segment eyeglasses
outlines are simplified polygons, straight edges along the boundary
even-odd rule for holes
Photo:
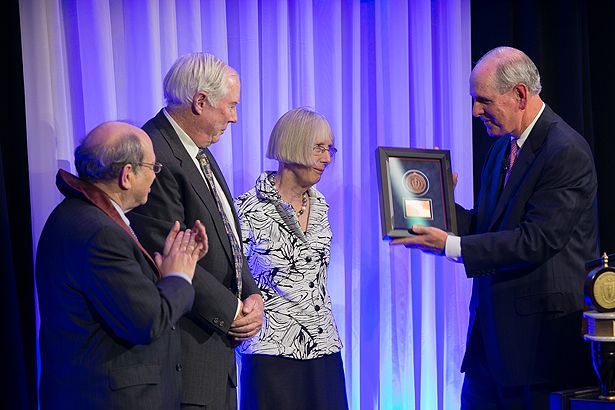
[[[157,174],[162,170],[163,166],[164,165],[158,162],[153,163],[141,162],[140,162],[139,165],[145,166],[152,169],[155,174]]]
[[[314,154],[319,156],[325,153],[325,152],[329,152],[330,157],[333,158],[337,152],[339,150],[333,146],[326,146],[322,144],[318,144],[313,146],[313,152]]]

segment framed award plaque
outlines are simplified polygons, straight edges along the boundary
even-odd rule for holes
[[[456,235],[456,228],[455,205],[453,195],[452,173],[450,163],[450,152],[446,150],[411,149],[384,147],[378,147],[376,152],[379,175],[378,180],[379,184],[380,206],[382,233],[384,239],[389,239],[410,236],[409,228],[413,225],[433,226]]]

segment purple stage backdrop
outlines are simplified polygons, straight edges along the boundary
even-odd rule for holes
[[[100,122],[117,119],[128,120],[140,126],[163,106],[161,79],[175,59],[186,52],[204,51],[219,55],[240,73],[242,84],[238,123],[230,127],[213,150],[235,196],[249,189],[261,171],[277,167],[263,156],[271,129],[278,117],[292,107],[309,106],[324,114],[331,123],[339,152],[334,164],[328,168],[318,186],[331,205],[330,218],[334,236],[329,281],[338,326],[344,343],[343,355],[349,399],[352,409],[458,409],[462,375],[459,370],[464,349],[471,281],[466,279],[463,267],[449,261],[402,248],[391,248],[381,237],[375,157],[376,146],[451,149],[452,167],[460,176],[454,199],[467,207],[472,200],[471,100],[467,92],[470,69],[470,0],[359,1],[321,0],[142,0],[20,0],[27,120],[34,249],[47,216],[61,198],[53,182],[58,167],[73,171],[73,150],[81,138]]]

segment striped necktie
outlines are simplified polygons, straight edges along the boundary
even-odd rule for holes
[[[241,247],[234,233],[230,222],[225,212],[219,195],[214,182],[214,178],[209,160],[204,149],[200,149],[196,157],[204,174],[212,194],[214,198],[225,228],[231,247],[234,260],[235,270],[237,285],[237,295],[241,300],[242,288],[242,277],[243,255]]]

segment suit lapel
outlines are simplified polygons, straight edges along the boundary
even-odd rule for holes
[[[490,219],[489,230],[492,229],[505,209],[511,198],[514,193],[521,189],[527,172],[532,165],[536,157],[537,153],[543,144],[553,119],[553,113],[549,107],[545,106],[543,113],[534,126],[518,156],[507,183],[498,199],[495,209]]]
[[[500,140],[496,141],[487,157],[490,159],[486,163],[483,172],[484,177],[481,181],[481,189],[478,212],[481,217],[477,222],[477,232],[486,232],[489,228],[496,205],[497,205],[503,179],[502,166],[506,156],[508,137],[502,137]]]
[[[190,182],[194,190],[210,214],[217,234],[230,261],[233,261],[232,251],[221,216],[214,198],[205,180],[192,159],[181,142],[175,131],[162,111],[156,117],[158,126],[162,135],[168,143],[175,158],[176,158],[183,173]],[[212,172],[215,168],[214,172],[226,195],[228,190],[221,175],[218,167],[208,150],[206,150],[212,164]],[[208,230],[208,235],[212,233]]]
[[[56,176],[56,184],[61,192],[66,196],[81,196],[103,212],[126,232],[136,244],[151,265],[158,279],[161,279],[161,273],[157,265],[152,257],[142,245],[130,227],[123,220],[116,209],[111,203],[110,198],[102,191],[94,185],[80,179],[60,168]]]

